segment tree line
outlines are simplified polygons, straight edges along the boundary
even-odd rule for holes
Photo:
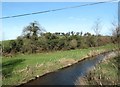
[[[35,21],[31,23],[23,29],[22,35],[17,37],[18,38],[14,40],[10,40],[7,44],[4,45],[3,43],[2,47],[2,51],[3,55],[19,53],[36,53],[52,51],[63,50],[80,49],[84,48],[93,47],[101,46],[112,42],[111,39],[113,37],[109,36],[103,36],[99,34],[95,35],[88,32],[84,33],[84,34],[81,32],[75,32],[73,31],[65,33],[61,32],[49,33],[51,32],[46,32],[46,30],[40,26],[38,22]]]

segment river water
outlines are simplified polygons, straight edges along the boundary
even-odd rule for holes
[[[114,57],[115,55],[115,53],[113,52],[107,52],[109,53],[104,53],[96,56],[92,58],[89,58],[77,63],[72,65],[72,66],[62,69],[58,70],[54,72],[50,73],[47,74],[37,78],[34,80],[32,80],[27,83],[21,85],[19,86],[32,85],[75,85],[75,84],[78,79],[79,78],[86,75],[87,73],[88,72],[94,67],[102,61],[109,57],[109,56]],[[80,86],[80,81],[79,84]]]

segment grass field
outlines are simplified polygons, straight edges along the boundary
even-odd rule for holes
[[[17,85],[26,82],[31,79],[37,77],[35,76],[40,76],[46,73],[57,70],[58,69],[66,66],[84,58],[88,56],[89,53],[89,57],[93,51],[95,55],[96,54],[110,50],[114,49],[114,46],[111,44],[107,44],[109,45],[93,48],[84,49],[80,49],[65,51],[59,51],[46,53],[32,54],[24,54],[26,55],[21,54],[11,57],[13,58],[9,58],[3,57],[2,60],[2,76],[3,80],[2,84],[5,85]]]

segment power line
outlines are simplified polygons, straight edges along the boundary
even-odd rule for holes
[[[66,7],[60,8],[49,10],[36,12],[30,13],[21,14],[12,16],[8,16],[0,18],[1,19],[5,19],[18,17],[31,15],[38,14],[46,13],[51,12],[63,10],[73,8],[80,8],[81,7],[94,5],[98,4],[112,2],[117,0],[111,0],[109,1],[103,2],[99,2],[87,4],[80,5],[76,6]]]

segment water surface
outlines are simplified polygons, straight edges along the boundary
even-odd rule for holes
[[[72,65],[72,66],[62,69],[56,71],[51,73],[49,73],[36,79],[32,81],[30,81],[27,83],[23,85],[20,86],[31,85],[75,85],[75,84],[78,79],[79,78],[86,75],[88,71],[89,71],[104,59],[108,58],[108,56],[110,56],[114,54],[113,52],[109,52],[111,53],[107,53],[101,54],[92,58],[87,59]],[[80,86],[80,83],[79,84]]]

